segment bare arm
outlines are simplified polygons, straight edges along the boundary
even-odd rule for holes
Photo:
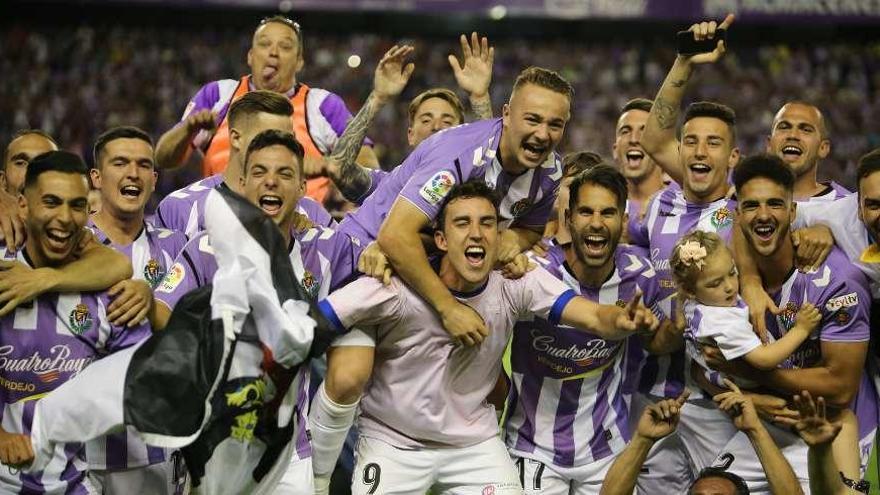
[[[152,330],[157,331],[164,330],[168,323],[172,311],[165,303],[154,298],[154,302],[148,315]]]
[[[638,331],[649,332],[655,331],[659,324],[655,316],[640,302],[641,294],[637,294],[624,308],[613,305],[601,305],[579,296],[574,297],[566,304],[561,313],[560,320],[563,324],[575,327],[593,334],[607,340],[619,340],[627,337]]]
[[[754,367],[764,370],[774,369],[792,354],[811,334],[821,320],[821,312],[811,304],[806,303],[798,313],[795,325],[780,339],[772,343],[760,346],[743,356],[745,361]]]
[[[374,76],[374,88],[361,109],[349,123],[336,145],[332,154],[327,158],[326,171],[346,199],[357,203],[371,187],[371,179],[368,168],[362,165],[370,165],[369,168],[378,168],[378,162],[371,148],[362,146],[363,141],[378,112],[403,90],[414,69],[414,64],[404,64],[405,58],[414,50],[406,45],[402,47],[394,46],[386,53],[377,65]]]
[[[184,165],[193,166],[201,163],[203,156],[200,150],[195,150],[191,145],[193,139],[200,130],[212,130],[216,128],[216,114],[209,110],[202,110],[189,116],[183,121],[162,135],[157,143],[155,153],[157,167],[164,169],[172,169]]]
[[[868,348],[868,342],[848,343],[821,342],[822,361],[817,367],[798,369],[778,369],[758,374],[758,379],[770,387],[789,395],[807,391],[814,396],[822,396],[833,406],[842,408],[850,405],[858,390]]]

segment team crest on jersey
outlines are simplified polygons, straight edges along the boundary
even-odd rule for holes
[[[529,198],[524,198],[517,201],[511,205],[510,210],[511,213],[514,218],[518,218],[529,210],[530,210],[533,204]]]
[[[154,290],[165,275],[165,270],[158,261],[154,259],[150,259],[145,266],[143,275],[145,279]]]
[[[176,262],[164,278],[159,286],[156,290],[159,292],[164,292],[169,293],[173,292],[185,276],[185,270],[182,264]]]
[[[438,172],[421,187],[420,192],[421,197],[433,205],[437,205],[441,202],[456,183],[455,177],[451,172],[443,170]]]
[[[836,313],[834,317],[837,324],[843,326],[849,323],[851,319],[851,315],[847,310],[843,309],[839,309]]]
[[[319,289],[319,285],[316,280],[313,274],[309,271],[305,269],[301,283],[303,288],[309,294],[312,299],[316,298]]]
[[[725,228],[731,225],[733,218],[730,210],[726,207],[722,207],[714,211],[711,217],[711,222],[713,226],[717,229]]]
[[[69,325],[72,331],[77,335],[81,335],[86,331],[92,327],[93,320],[88,307],[84,304],[78,304],[71,312],[69,316]]]
[[[798,311],[798,306],[793,302],[788,302],[777,317],[779,325],[786,331],[790,329],[794,326],[796,315]]]

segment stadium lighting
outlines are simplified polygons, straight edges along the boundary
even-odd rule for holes
[[[353,69],[359,67],[361,63],[361,58],[359,55],[353,54],[347,59],[347,63],[349,67]]]
[[[507,10],[506,6],[500,4],[493,7],[489,10],[489,17],[494,20],[500,20],[504,18],[507,14]]]

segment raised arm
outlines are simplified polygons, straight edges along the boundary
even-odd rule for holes
[[[565,305],[561,312],[560,322],[589,332],[606,340],[619,340],[627,337],[637,332],[646,333],[653,333],[657,329],[659,322],[652,312],[641,303],[641,294],[636,294],[626,307],[622,308],[615,305],[601,305],[579,296],[572,297]]]
[[[414,49],[410,46],[393,46],[383,57],[378,64],[374,74],[374,88],[361,109],[354,118],[350,121],[335,147],[334,151],[327,159],[325,166],[328,174],[345,198],[356,203],[360,201],[371,187],[371,178],[369,169],[358,164],[363,141],[379,110],[400,93],[406,85],[414,69],[414,64],[404,64],[405,59]]]
[[[725,53],[724,41],[719,41],[714,51],[690,56],[678,55],[674,63],[655,98],[645,129],[640,142],[643,148],[664,171],[675,181],[681,184],[684,176],[682,166],[679,162],[679,143],[676,137],[676,126],[683,97],[695,65],[715,62]],[[690,29],[697,40],[710,39],[714,38],[715,30],[729,27],[735,17],[730,13],[719,26],[715,21],[693,24]]]
[[[460,41],[462,52],[462,63],[451,53],[448,58],[458,85],[461,89],[468,93],[473,120],[481,120],[493,118],[493,114],[489,89],[491,82],[494,59],[494,47],[489,46],[487,37],[480,38],[477,33],[472,32],[469,44],[467,35],[460,35]]]
[[[174,169],[185,164],[194,166],[201,163],[203,156],[202,152],[194,148],[191,144],[196,134],[202,130],[215,130],[217,114],[210,110],[201,110],[187,116],[184,120],[162,135],[157,143],[155,153],[157,167],[164,169]]]

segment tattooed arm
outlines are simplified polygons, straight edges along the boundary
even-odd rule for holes
[[[676,128],[681,104],[687,84],[692,74],[694,65],[715,62],[725,53],[724,41],[719,41],[715,51],[688,56],[678,55],[655,99],[640,143],[645,150],[673,180],[681,184],[684,173],[683,166],[679,161],[679,143],[676,137]],[[713,38],[716,27],[715,21],[693,24],[690,29],[697,40]],[[727,28],[733,21],[733,15],[729,15],[717,28]]]
[[[326,169],[328,174],[345,198],[356,203],[368,192],[371,186],[371,177],[369,169],[356,164],[356,160],[366,133],[380,109],[403,90],[414,69],[414,63],[404,64],[405,59],[414,49],[410,46],[398,46],[394,45],[383,57],[377,66],[374,76],[374,88],[364,105],[354,118],[349,122],[334,151],[327,159]]]

